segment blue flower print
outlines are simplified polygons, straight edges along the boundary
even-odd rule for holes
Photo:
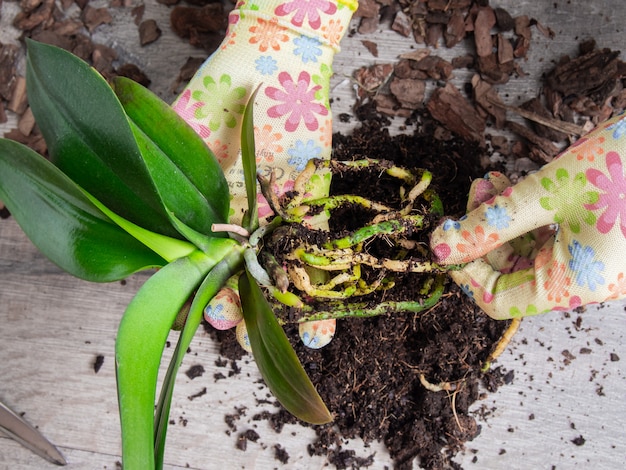
[[[488,225],[497,229],[503,229],[509,227],[509,222],[511,219],[507,213],[506,208],[498,206],[497,204],[487,208],[486,213],[486,221]]]
[[[474,293],[471,289],[470,285],[468,284],[464,284],[460,286],[461,289],[470,299],[475,300],[474,297]]]
[[[226,320],[222,312],[224,308],[222,304],[219,304],[215,307],[209,304],[205,308],[205,312],[206,316],[214,320],[220,321],[221,320]]]
[[[288,153],[291,157],[288,161],[289,165],[295,166],[297,171],[303,171],[308,161],[313,158],[319,158],[321,155],[321,147],[315,145],[314,139],[310,139],[305,143],[299,140],[295,142],[295,146],[288,149]]]
[[[461,225],[458,221],[450,220],[452,219],[447,219],[443,224],[443,230],[446,231],[453,229],[455,230],[459,230],[461,226]]]
[[[580,286],[587,284],[591,291],[595,291],[598,285],[603,285],[605,281],[601,274],[605,267],[604,263],[595,259],[595,253],[592,247],[588,246],[582,246],[578,241],[574,240],[572,244],[567,246],[572,257],[569,263],[569,268],[575,273],[576,279],[576,283]]]
[[[305,346],[313,349],[317,349],[317,344],[319,343],[320,339],[318,336],[314,335],[310,335],[309,332],[305,332],[302,336],[301,339],[302,341]]]
[[[317,62],[317,57],[322,55],[321,43],[318,39],[312,38],[305,36],[301,36],[294,39],[294,44],[297,46],[294,50],[294,54],[300,56],[303,63],[313,62]]]
[[[617,140],[625,134],[626,134],[626,116],[618,121],[611,125],[606,128],[609,130],[613,130],[613,138]]]
[[[278,69],[276,60],[270,56],[262,56],[257,58],[255,62],[256,66],[256,70],[260,72],[263,75],[271,75]]]

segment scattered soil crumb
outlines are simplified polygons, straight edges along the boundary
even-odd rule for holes
[[[97,355],[94,362],[93,367],[95,373],[98,373],[102,366],[104,362],[104,355]]]
[[[203,375],[205,371],[204,367],[200,364],[195,364],[197,365],[192,365],[185,373],[189,379],[194,379]]]
[[[260,437],[258,433],[255,430],[249,429],[239,434],[237,440],[236,444],[236,448],[242,451],[247,451],[247,445],[248,441],[253,442],[257,442]]]
[[[280,444],[276,444],[275,446],[274,444],[274,458],[284,464],[287,464],[289,460],[289,454]]]

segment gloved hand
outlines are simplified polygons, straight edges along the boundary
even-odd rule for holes
[[[623,258],[626,248],[626,179],[624,168],[626,157],[626,116],[620,115],[600,125],[539,171],[513,186],[500,173],[492,173],[473,183],[468,204],[469,213],[458,221],[446,220],[431,234],[431,245],[435,258],[442,264],[469,263],[461,270],[450,272],[451,278],[469,294],[487,314],[496,319],[505,319],[533,315],[553,310],[569,310],[582,305],[626,297],[626,263]]]
[[[282,193],[291,189],[296,176],[311,158],[329,158],[331,150],[332,120],[328,98],[332,61],[357,5],[357,0],[248,0],[238,2],[230,16],[227,34],[219,49],[206,61],[172,106],[198,133],[214,152],[223,168],[233,196],[231,203],[231,222],[239,223],[247,205],[240,151],[240,132],[244,108],[252,92],[260,85],[255,101],[255,140],[258,172],[268,175],[272,168],[276,172],[278,193]],[[239,343],[249,350],[238,297],[231,287],[218,294],[205,311],[206,320],[220,330],[238,325]],[[320,347],[331,340],[335,326],[334,321],[301,323],[300,335],[307,345]],[[272,214],[269,206],[259,193],[259,218]],[[329,182],[315,189],[322,195],[328,195]]]

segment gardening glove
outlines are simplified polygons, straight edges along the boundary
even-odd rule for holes
[[[626,264],[622,257],[626,250],[626,179],[624,168],[626,157],[626,116],[620,115],[600,125],[540,170],[513,186],[500,173],[491,173],[472,184],[468,205],[469,213],[458,221],[446,220],[431,234],[431,246],[436,260],[443,264],[470,263],[459,270],[450,272],[452,279],[490,316],[498,320],[533,315],[554,310],[568,310],[587,304],[626,297]]]
[[[229,27],[222,45],[202,66],[172,106],[198,132],[215,154],[224,170],[233,198],[231,202],[231,222],[240,223],[244,210],[247,206],[242,164],[240,156],[240,134],[244,107],[253,91],[259,87],[254,104],[255,141],[258,172],[267,176],[273,168],[276,174],[276,192],[281,194],[291,189],[296,176],[311,158],[329,159],[331,150],[332,120],[328,98],[332,61],[357,5],[357,0],[249,0],[238,2],[229,19]],[[205,311],[206,320],[217,328],[224,329],[237,325],[238,338],[245,349],[249,349],[236,288],[228,287],[218,294]],[[300,325],[300,335],[306,345],[320,347],[331,340],[335,326],[333,320]],[[258,208],[261,220],[271,214],[271,208],[259,193]],[[330,179],[320,179],[313,186],[320,196],[328,194]]]

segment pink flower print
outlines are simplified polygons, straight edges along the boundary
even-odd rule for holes
[[[208,144],[210,148],[216,157],[219,164],[223,167],[226,161],[228,160],[229,156],[228,148],[228,144],[221,142],[218,138],[213,142],[209,142]]]
[[[275,9],[274,13],[279,16],[287,16],[294,13],[291,19],[291,23],[296,26],[301,27],[308,16],[308,22],[310,27],[315,30],[319,29],[321,25],[320,11],[329,15],[333,15],[337,10],[336,4],[328,0],[293,0],[280,5]]]
[[[233,45],[236,43],[236,39],[237,33],[229,28],[225,37],[223,41],[222,42],[220,49],[223,50],[227,49],[228,47]]]
[[[557,311],[566,311],[575,309],[581,306],[582,304],[582,299],[578,296],[572,296],[569,300],[568,305],[564,307],[562,307],[558,306],[553,308],[552,310]]]
[[[606,164],[608,171],[608,175],[594,168],[590,168],[586,172],[587,179],[594,185],[605,192],[599,194],[599,200],[592,204],[585,204],[585,207],[590,210],[605,210],[598,219],[596,226],[599,232],[605,234],[611,230],[619,217],[620,219],[620,228],[623,235],[626,239],[626,178],[623,173],[623,168],[621,159],[618,153],[612,151],[607,153],[606,158]]]
[[[329,23],[321,28],[324,37],[332,47],[338,46],[343,35],[344,26],[342,24],[339,20],[330,20]]]
[[[273,17],[270,21],[260,18],[257,20],[258,24],[249,28],[249,30],[252,34],[249,40],[250,44],[258,44],[259,51],[265,52],[270,48],[275,51],[279,51],[281,47],[280,43],[288,42],[289,36],[285,33],[286,29],[278,24],[278,19]]]
[[[179,98],[173,107],[174,111],[186,121],[196,132],[201,138],[206,139],[210,136],[211,132],[209,128],[195,120],[195,114],[197,109],[204,104],[200,102],[196,102],[190,105],[191,97],[191,92],[188,88]]]
[[[596,156],[600,156],[604,154],[604,149],[602,145],[605,141],[605,137],[601,136],[600,137],[591,139],[587,139],[579,145],[575,146],[576,153],[576,157],[578,161],[586,160],[589,162],[594,162]]]
[[[467,230],[462,230],[461,235],[468,243],[466,244],[458,243],[457,248],[458,252],[465,254],[465,255],[461,262],[469,262],[481,255],[478,253],[486,253],[500,246],[498,233],[491,233],[487,236],[484,229],[481,225],[475,227],[474,234]]]
[[[255,136],[256,158],[257,164],[262,162],[273,163],[275,154],[283,152],[283,148],[280,144],[283,134],[274,132],[272,126],[266,123],[262,128],[255,127]]]
[[[617,277],[617,282],[609,284],[608,288],[611,294],[606,300],[612,299],[616,299],[623,298],[626,294],[626,277],[624,273],[620,272]]]
[[[569,293],[568,288],[571,284],[571,278],[564,276],[566,268],[565,263],[559,263],[555,260],[550,268],[548,268],[547,273],[548,280],[545,281],[544,286],[547,296],[548,301],[553,302],[560,303],[564,297],[569,297]]]
[[[332,122],[330,119],[326,119],[320,128],[320,132],[319,141],[322,145],[322,146],[326,148],[332,146]]]
[[[302,119],[308,130],[313,131],[318,129],[318,122],[314,114],[318,114],[324,116],[328,115],[328,109],[321,104],[314,102],[316,91],[321,88],[319,85],[309,88],[311,78],[309,74],[304,71],[300,72],[296,83],[288,72],[283,71],[278,76],[279,82],[283,86],[283,90],[273,87],[266,87],[265,94],[270,98],[282,103],[271,107],[267,111],[268,116],[272,118],[279,118],[285,115],[289,115],[285,124],[285,129],[289,132],[294,132],[298,127]]]

